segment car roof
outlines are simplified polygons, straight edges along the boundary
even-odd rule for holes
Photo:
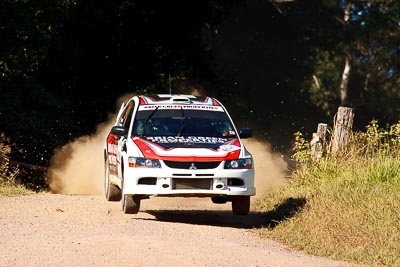
[[[138,96],[140,105],[148,105],[167,104],[183,104],[188,105],[193,104],[198,105],[217,106],[221,106],[221,103],[214,98],[206,96],[199,96],[179,94],[156,94],[154,95],[142,95]]]

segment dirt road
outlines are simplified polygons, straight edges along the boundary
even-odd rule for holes
[[[262,215],[255,213],[242,217],[231,215],[229,204],[215,205],[208,199],[188,199],[154,198],[142,201],[141,212],[135,215],[122,214],[120,202],[108,202],[101,196],[38,194],[27,196],[0,198],[0,266],[179,266],[342,266],[350,266],[349,264],[306,255],[287,249],[273,241],[260,238],[250,230],[261,226],[263,222]]]

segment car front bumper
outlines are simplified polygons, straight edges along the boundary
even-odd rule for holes
[[[165,168],[156,169],[138,168],[126,168],[124,175],[123,194],[136,195],[147,195],[168,196],[172,197],[177,196],[200,197],[215,196],[252,196],[256,194],[256,190],[254,186],[254,169],[224,169],[220,168],[216,169],[189,170]]]

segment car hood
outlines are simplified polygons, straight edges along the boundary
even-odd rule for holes
[[[146,158],[149,158],[165,160],[186,161],[219,161],[233,159],[237,159],[241,153],[242,147],[240,141],[235,138],[227,139],[229,138],[203,137],[148,137],[144,138],[136,137],[132,137],[133,141]]]

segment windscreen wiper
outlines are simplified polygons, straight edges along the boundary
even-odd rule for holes
[[[145,128],[148,122],[154,115],[157,111],[159,107],[158,105],[146,119],[141,128],[141,136],[142,138],[145,134],[145,129],[147,128]]]

